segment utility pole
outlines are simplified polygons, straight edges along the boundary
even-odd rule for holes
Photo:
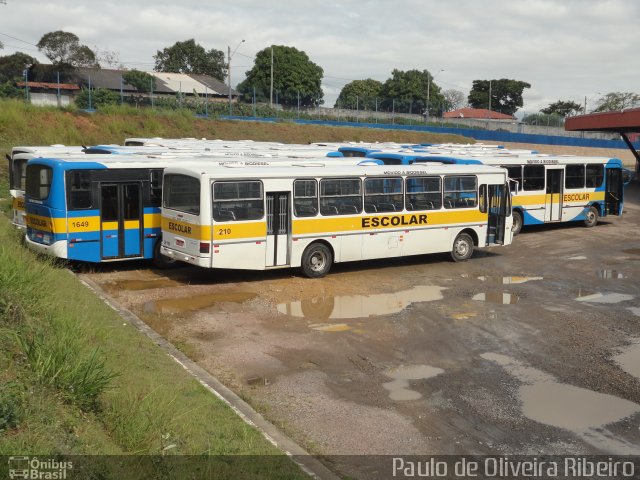
[[[240,45],[245,42],[244,38],[236,47],[232,53],[230,46],[228,46],[228,65],[227,63],[228,71],[228,95],[229,111],[229,115],[233,114],[232,113],[232,102],[231,79],[231,59],[233,55]]]

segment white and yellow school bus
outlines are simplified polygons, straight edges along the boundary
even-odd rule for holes
[[[201,164],[195,166],[173,166],[165,169],[163,184],[163,204],[161,212],[162,255],[202,267],[259,270],[299,266],[307,277],[321,277],[329,271],[333,263],[444,252],[450,252],[454,261],[463,261],[471,257],[475,247],[510,244],[512,239],[512,222],[509,187],[505,169],[481,165],[413,165],[390,168],[386,166],[294,165],[259,169],[248,166],[224,167]]]

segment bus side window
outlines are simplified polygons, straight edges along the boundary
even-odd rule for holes
[[[487,204],[487,186],[486,184],[482,184],[479,189],[479,208],[480,212],[485,213],[488,211]]]
[[[224,182],[215,182],[213,186],[214,197],[213,204],[213,217],[215,221],[223,222],[237,220],[254,220],[261,219],[264,215],[264,198],[262,184],[260,181],[226,181]]]
[[[91,172],[87,170],[77,170],[71,171],[67,174],[67,184],[69,189],[69,193],[68,197],[70,210],[83,209],[90,209],[92,205],[91,176]]]
[[[523,190],[527,191],[544,190],[545,184],[545,167],[542,165],[525,165],[523,172]]]
[[[586,188],[597,188],[601,186],[604,179],[604,166],[601,164],[587,164],[586,169]]]
[[[522,188],[522,168],[521,164],[516,166],[503,166],[503,168],[506,168],[508,173],[509,178],[517,182],[517,187],[514,187],[514,192]]]
[[[431,177],[411,177],[406,179],[406,207],[408,211],[431,210],[440,209],[442,206],[442,200],[441,177],[437,176]]]
[[[334,179],[322,179],[320,182],[320,211],[322,215],[343,215],[356,214],[362,212],[362,199],[361,178],[336,178]]]
[[[397,177],[391,178],[369,178],[365,179],[365,190],[364,205],[366,213],[389,212],[401,211],[404,207],[403,202],[402,178]]]
[[[155,170],[150,170],[150,189],[149,193],[150,201],[150,206],[158,207],[161,205],[162,193],[162,170],[159,169]]]
[[[444,207],[448,209],[453,208],[469,208],[477,206],[477,179],[475,176],[463,175],[445,176],[444,183]]]
[[[295,216],[300,217],[306,217],[317,216],[318,210],[317,181],[315,180],[294,180],[294,190],[293,207]]]
[[[581,165],[567,164],[565,171],[565,188],[571,189],[584,188],[585,184],[585,166]]]

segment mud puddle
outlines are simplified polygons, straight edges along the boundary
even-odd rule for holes
[[[640,380],[640,339],[636,339],[634,343],[626,348],[619,354],[613,357],[614,361],[626,372]]]
[[[416,286],[410,289],[394,293],[366,295],[349,295],[329,297],[319,297],[278,304],[277,309],[279,313],[296,317],[312,319],[347,319],[364,318],[394,314],[404,310],[413,303],[434,301],[443,299],[442,291],[447,288],[438,286]]]
[[[258,294],[251,292],[229,292],[225,293],[219,293],[199,295],[186,297],[172,298],[150,301],[143,304],[143,310],[145,313],[178,314],[190,313],[212,307],[217,304],[230,303],[241,304],[255,298]]]
[[[444,373],[443,369],[427,365],[414,365],[412,366],[403,366],[385,371],[385,375],[393,379],[392,381],[383,383],[383,387],[388,391],[390,399],[396,401],[408,401],[421,399],[423,395],[414,390],[410,389],[410,381],[425,380]]]
[[[628,277],[624,274],[624,273],[617,270],[607,269],[603,269],[596,272],[597,277],[603,279],[624,279]]]
[[[578,291],[578,295],[574,300],[581,302],[594,303],[611,304],[615,304],[627,301],[633,300],[634,296],[628,294],[614,293],[604,293],[600,292],[590,293]]]
[[[168,278],[159,278],[155,279],[151,279],[147,280],[143,279],[125,280],[119,280],[111,282],[105,285],[105,287],[112,289],[132,291],[137,291],[169,287],[180,286],[181,284]]]
[[[640,412],[640,405],[618,397],[559,382],[551,375],[522,363],[510,357],[494,353],[484,353],[481,357],[496,363],[523,384],[517,390],[523,415],[536,422],[568,430],[580,435],[584,440],[613,452],[626,453],[637,453],[640,449],[623,440],[613,438],[602,431],[603,427],[613,424]]]
[[[544,279],[544,277],[536,276],[505,276],[500,278],[496,277],[481,276],[477,278],[477,279],[483,282],[489,282],[493,281],[504,285],[515,284],[522,284],[533,281],[540,281]]]

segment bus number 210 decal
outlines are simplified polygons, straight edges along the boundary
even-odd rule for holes
[[[226,235],[230,235],[231,233],[231,228],[222,228],[218,230],[218,235],[221,236]]]

